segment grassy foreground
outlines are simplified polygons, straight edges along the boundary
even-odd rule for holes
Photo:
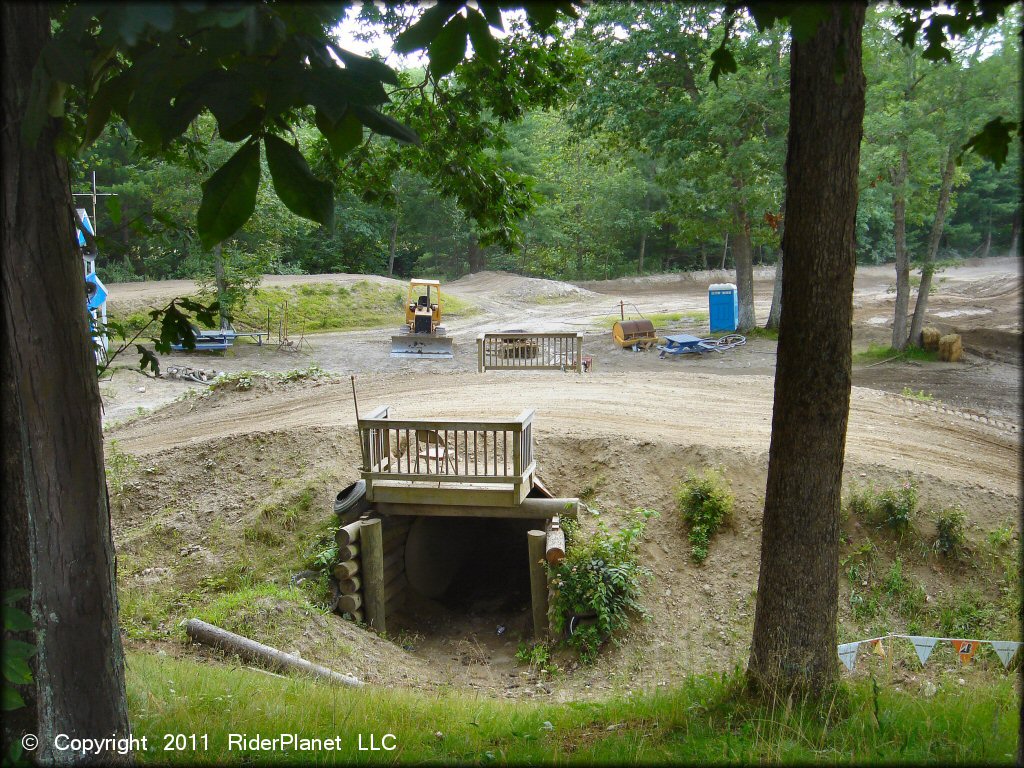
[[[672,689],[630,697],[562,704],[495,701],[452,693],[432,694],[369,687],[359,690],[335,688],[304,679],[284,679],[256,671],[133,652],[128,657],[129,710],[135,737],[148,736],[148,750],[137,754],[139,762],[346,764],[368,762],[425,762],[438,764],[637,763],[870,762],[1008,764],[1015,754],[1019,707],[1011,675],[977,680],[970,688],[940,689],[928,699],[865,679],[848,682],[828,709],[751,704],[739,694],[738,676],[694,677]],[[337,751],[302,752],[294,747],[256,752],[228,746],[231,733],[270,738],[290,733],[305,739],[338,739]],[[208,749],[164,751],[166,733],[207,735]],[[397,747],[393,751],[369,751],[372,743]]]

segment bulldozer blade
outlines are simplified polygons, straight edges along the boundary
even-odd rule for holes
[[[390,355],[394,357],[406,357],[440,359],[453,359],[452,342],[451,337],[421,334],[408,334],[410,335],[393,336]]]

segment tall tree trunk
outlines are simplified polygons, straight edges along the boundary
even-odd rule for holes
[[[574,243],[576,263],[576,274],[577,278],[582,278],[584,265],[584,255],[581,240],[582,212],[582,208],[580,203],[576,203],[574,207],[574,219],[575,223],[574,228]]]
[[[736,274],[738,309],[738,322],[737,331],[746,332],[756,327],[756,322],[753,292],[754,288],[753,277],[753,250],[750,233],[750,223],[746,210],[741,204],[736,207],[737,231],[733,239],[733,254],[736,270]]]
[[[987,258],[990,254],[991,249],[992,233],[991,223],[990,220],[986,230],[986,234],[982,249],[981,258]]]
[[[388,278],[393,276],[397,237],[399,213],[397,207],[393,216],[390,233],[389,244],[388,267]]]
[[[892,176],[893,190],[893,211],[895,250],[896,292],[892,338],[892,348],[902,350],[906,347],[908,339],[907,323],[910,294],[909,276],[910,272],[909,259],[906,243],[906,206],[905,185],[908,174],[908,150],[904,147],[901,152],[899,166]]]
[[[485,259],[483,250],[479,246],[478,236],[473,232],[470,232],[468,239],[468,251],[467,256],[469,264],[470,273],[476,273],[484,269],[484,265]]]
[[[724,244],[722,254],[721,263],[719,269],[723,270],[725,269],[726,261],[729,245],[729,233],[726,231]]]
[[[1012,222],[1011,239],[1009,249],[1009,255],[1014,256],[1018,256],[1019,239],[1022,221],[1022,210],[1019,205],[1014,214]]]
[[[783,251],[780,249],[777,261],[775,267],[775,274],[773,288],[773,294],[771,306],[765,329],[778,329],[781,315],[782,297],[783,265]]]
[[[706,244],[702,241],[700,245],[700,251],[702,267],[703,270],[708,270],[708,265]]]
[[[936,212],[926,254],[921,268],[922,276],[909,334],[910,343],[920,345],[921,335],[930,289],[935,267],[934,263],[944,229],[944,222],[950,198],[953,178],[956,166],[956,156],[953,148],[949,146],[942,175]]]
[[[122,760],[112,751],[88,758],[53,748],[57,733],[95,737],[128,735],[123,656],[117,620],[114,553],[104,475],[99,393],[84,303],[83,265],[75,240],[67,164],[55,151],[56,126],[48,123],[34,146],[22,140],[21,129],[33,66],[49,36],[51,5],[14,3],[2,6],[3,66],[2,75],[3,239],[1,284],[3,323],[2,415],[5,440],[3,517],[4,547],[3,589],[28,589],[35,628],[34,694],[29,693],[27,710],[16,714],[18,724],[38,736],[39,747],[31,757],[43,765]],[[11,731],[10,713],[5,713],[5,740],[21,733]]]
[[[793,41],[791,54],[789,135],[786,168],[786,226],[782,244],[785,262],[768,474],[762,530],[760,571],[748,679],[764,695],[799,690],[823,694],[838,679],[837,632],[840,497],[851,384],[852,303],[854,274],[858,168],[865,95],[861,38],[865,15],[865,4],[832,3],[830,15],[807,42]],[[845,75],[837,83],[837,56]]]
[[[638,267],[638,274],[642,276],[644,273],[644,261],[647,238],[647,233],[645,230],[641,235],[639,248]]]
[[[217,297],[219,311],[220,329],[224,330],[228,329],[230,325],[229,316],[229,310],[227,296],[227,286],[225,276],[222,252],[222,244],[219,243],[214,246],[213,250],[215,269],[215,277]]]

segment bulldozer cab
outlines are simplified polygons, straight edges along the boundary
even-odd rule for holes
[[[439,280],[413,279],[409,282],[405,314],[405,327],[402,335],[392,337],[391,355],[397,357],[429,357],[449,359],[453,358],[451,338],[446,337],[441,321],[442,305],[441,301],[440,284]]]
[[[440,285],[439,280],[413,279],[409,284],[406,308],[406,323],[414,332],[421,333],[425,332],[431,333],[441,321],[441,308]],[[429,317],[430,327],[426,326],[424,317]]]

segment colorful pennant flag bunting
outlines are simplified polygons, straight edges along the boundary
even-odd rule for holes
[[[970,663],[979,643],[978,641],[970,640],[957,640],[955,639],[950,641],[958,653],[961,664],[966,665]]]
[[[931,653],[938,641],[938,638],[921,636],[907,636],[913,644],[918,657],[922,666],[925,664]]]
[[[848,670],[852,671],[855,663],[859,645],[859,642],[839,644],[838,649],[839,658]]]
[[[882,643],[882,639],[880,638],[871,641],[873,646],[873,652],[877,655],[883,658],[886,656],[885,649]]]
[[[1011,641],[988,641],[995,651],[1006,668],[1020,647],[1022,643]]]

